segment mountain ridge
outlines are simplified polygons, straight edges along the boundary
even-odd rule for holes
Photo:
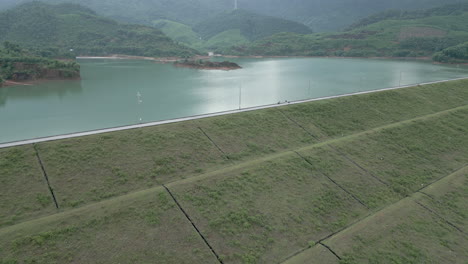
[[[74,4],[65,4],[53,5],[40,2],[32,2],[20,5],[0,13],[0,41],[9,41],[20,44],[24,47],[41,51],[56,56],[73,57],[77,55],[98,55],[121,54],[158,57],[175,56],[184,57],[194,55],[197,51],[178,44],[173,41],[158,29],[152,27],[119,23],[111,19],[99,16],[89,8]]]

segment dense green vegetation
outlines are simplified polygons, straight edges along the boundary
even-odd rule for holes
[[[461,62],[464,63],[468,62],[468,42],[452,47],[450,47],[439,52],[434,55],[433,59],[436,61],[440,62],[457,63]]]
[[[468,11],[468,3],[461,2],[456,4],[446,5],[424,10],[425,9],[419,10],[411,11],[399,9],[390,9],[362,19],[354,23],[347,28],[348,31],[375,23],[385,20],[401,20],[416,19],[434,16],[439,16],[460,15]]]
[[[237,63],[227,61],[217,62],[208,61],[204,60],[185,60],[183,61],[178,61],[174,63],[175,66],[180,67],[184,67],[200,69],[213,69],[230,70],[241,69],[241,65],[240,67]]]
[[[152,56],[189,56],[195,54],[195,51],[175,43],[160,31],[154,28],[145,26],[120,24],[112,20],[98,16],[88,8],[72,4],[50,5],[39,2],[31,2],[0,13],[0,41],[9,41],[19,43],[23,46],[32,49],[39,50],[43,56],[66,57],[73,57],[77,55],[99,55],[118,54]]]
[[[467,81],[463,80],[281,107],[172,124],[10,148],[0,150],[0,263],[129,262],[148,262],[155,258],[168,263],[216,263],[216,258],[197,232],[199,231],[224,263],[268,263],[282,261],[302,250],[306,250],[295,263],[306,263],[321,257],[321,263],[338,263],[338,258],[323,252],[325,244],[342,257],[341,263],[422,263],[459,262],[466,259],[466,239],[461,232],[468,224],[466,214],[466,165],[468,161]],[[47,172],[50,188],[42,173],[36,150]],[[55,210],[51,192],[56,198],[59,209]]]
[[[3,47],[0,47],[0,84],[6,79],[17,81],[31,80],[44,78],[51,79],[76,78],[80,76],[79,72],[80,68],[78,64],[74,62],[60,61],[42,57],[26,50],[21,48],[20,46],[9,42],[4,42]]]
[[[425,14],[418,18],[414,18],[410,15],[396,19],[386,19],[366,25],[362,21],[363,25],[341,33],[326,33],[302,35],[301,34],[285,33],[278,34],[257,41],[251,45],[238,45],[225,52],[242,55],[246,54],[253,55],[281,55],[314,56],[377,57],[430,57],[435,53],[468,41],[468,12],[450,12],[454,6],[447,6],[427,11],[415,12],[415,14]]]

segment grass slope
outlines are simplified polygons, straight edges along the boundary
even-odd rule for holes
[[[446,214],[436,214],[431,212],[434,207],[430,206],[428,210],[421,205],[421,201],[430,201],[437,204],[438,198],[433,199],[419,194],[411,199],[406,199],[348,229],[344,232],[325,242],[343,257],[342,263],[373,263],[377,261],[381,263],[463,263],[468,256],[466,250],[461,249],[467,245],[468,241],[465,235],[445,221]],[[447,180],[430,188],[437,188],[437,193],[442,196],[461,195],[467,192],[454,192],[453,183],[461,183],[456,188],[466,188],[467,178],[467,169],[463,172],[457,173],[455,177],[450,176]],[[457,210],[459,214],[464,214],[464,210]]]
[[[39,2],[33,2],[18,6],[12,9],[0,13],[0,41],[9,41],[18,43],[26,47],[41,50],[45,54],[49,53],[54,56],[91,55],[122,54],[150,56],[184,56],[193,55],[195,51],[181,45],[176,44],[159,30],[150,27],[135,25],[122,24],[110,19],[98,16],[94,11],[81,6],[72,4],[50,5]]]
[[[321,259],[323,263],[337,263],[324,244],[342,257],[341,263],[370,263],[380,260],[397,263],[443,262],[460,263],[466,259],[467,238],[458,231],[466,229],[466,173],[459,176],[460,168],[468,164],[468,104],[468,80],[464,80],[342,98],[168,125],[37,144],[51,184],[61,206],[59,213],[53,215],[50,207],[37,211],[38,204],[34,204],[34,195],[15,201],[14,207],[35,206],[33,210],[20,212],[15,216],[22,221],[41,216],[46,216],[22,223],[8,222],[11,212],[5,205],[0,213],[5,222],[0,230],[0,262],[11,263],[33,261],[46,263],[81,262],[145,262],[156,259],[169,263],[216,261],[169,194],[160,184],[165,185],[224,263],[268,263],[286,260],[294,262],[293,254],[306,250],[297,257],[303,262]],[[14,161],[2,175],[5,191],[24,192],[21,188],[46,187],[30,181],[18,187],[13,180],[19,172],[37,174],[37,161],[32,159],[31,146],[2,150],[0,162]],[[20,149],[28,153],[17,158]]]
[[[82,208],[78,210],[49,217],[23,224],[19,228],[1,229],[0,234],[0,263],[147,263],[218,263],[215,257],[197,234],[163,187],[136,195],[132,195]]]

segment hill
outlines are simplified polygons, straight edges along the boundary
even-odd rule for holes
[[[184,24],[169,20],[164,19],[161,19],[153,21],[153,26],[159,29],[172,39],[176,41],[191,45],[196,45],[201,43],[201,37],[195,32],[193,30],[190,26]]]
[[[320,1],[300,0],[285,1],[281,0],[238,0],[239,7],[255,13],[283,18],[305,24],[310,27],[316,32],[335,31],[345,28],[357,20],[387,9],[413,10],[431,8],[439,5],[459,3],[461,0],[394,0],[390,1],[384,0],[355,0],[351,1],[335,0]],[[88,6],[102,15],[116,19],[121,21],[151,25],[154,20],[165,19],[192,26],[214,15],[224,12],[233,10],[234,6],[233,0],[179,0],[175,1],[159,0],[102,0],[98,1],[92,0],[42,0],[52,3],[72,2]],[[30,0],[17,0],[17,2],[32,1]]]
[[[305,24],[310,27],[316,32],[325,32],[342,30],[357,20],[382,11],[389,9],[414,10],[425,9],[447,4],[459,3],[461,0],[394,0],[390,1],[382,0],[355,0],[351,1],[335,0],[320,1],[300,0],[282,1],[284,0],[258,0],[254,1],[246,0],[240,0],[240,6],[258,13],[280,17],[296,21]]]
[[[283,19],[267,16],[260,15],[244,10],[239,9],[229,12],[222,13],[195,26],[194,30],[200,34],[205,39],[209,39],[223,32],[231,30],[240,30],[242,36],[251,41],[257,40],[266,37],[282,32],[288,32],[304,34],[312,33],[311,29],[304,25],[299,23]]]
[[[434,16],[439,16],[460,15],[464,12],[468,12],[468,3],[461,3],[446,5],[424,10],[408,11],[403,10],[399,9],[390,9],[362,19],[354,23],[347,28],[348,31],[385,20],[403,20],[424,18]]]
[[[192,49],[176,44],[159,30],[151,27],[137,25],[121,24],[113,20],[101,17],[88,8],[73,4],[51,5],[39,2],[31,2],[0,13],[0,41],[11,41],[31,49],[41,50],[41,54],[45,56],[103,55],[112,54],[121,54],[151,56],[190,56],[196,52]]]
[[[181,42],[199,50],[210,51],[214,51],[218,53],[222,53],[228,50],[233,46],[243,45],[247,45],[256,40],[271,36],[277,33],[283,32],[287,32],[307,34],[312,33],[311,29],[304,25],[296,22],[268,16],[260,15],[244,10],[235,10],[228,12],[224,12],[213,17],[209,18],[193,27],[180,23],[174,21],[162,19],[153,21],[153,25],[175,40]]]
[[[238,46],[231,51],[235,54],[264,55],[291,55],[324,56],[369,57],[377,56],[412,57],[431,56],[435,53],[445,49],[468,41],[468,13],[462,11],[445,15],[426,15],[420,18],[412,18],[384,19],[377,22],[364,25],[342,33],[327,33],[303,35],[297,34],[279,34],[260,40],[249,46]],[[420,13],[429,13],[424,10]]]

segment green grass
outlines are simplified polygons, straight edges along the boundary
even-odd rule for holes
[[[413,122],[408,125],[382,130],[376,133],[350,140],[343,144],[334,145],[355,161],[392,187],[394,191],[403,195],[408,195],[443,176],[449,174],[468,162],[468,151],[466,147],[468,143],[468,123],[464,121],[468,113],[468,109],[464,107],[457,111],[433,118]]]
[[[429,208],[464,232],[466,233],[468,229],[468,167],[466,167],[450,177],[447,177],[435,186],[431,186],[421,191],[425,194],[419,197],[418,201]]]
[[[6,226],[11,225],[46,214],[55,213],[55,207],[45,179],[40,168],[40,166],[32,146],[27,146],[4,149],[0,149],[0,228]]]
[[[338,184],[343,187],[368,207],[372,209],[380,208],[399,200],[403,197],[395,192],[383,183],[355,165],[330,147],[326,146],[321,148],[305,151],[301,151],[300,154],[308,160],[314,168],[315,171],[318,171],[329,177]]]
[[[313,134],[322,139],[326,139],[340,137],[349,135],[392,123],[402,121],[468,104],[468,89],[465,88],[467,83],[465,80],[447,83],[443,83],[405,89],[382,92],[316,102],[303,105],[294,105],[283,108],[283,111]]]
[[[290,254],[308,245],[310,241],[314,242],[344,227],[365,214],[367,209],[313,168],[301,158],[292,153],[286,157],[265,162],[246,168],[224,173],[202,180],[179,184],[175,183],[169,186],[185,209],[189,213],[196,224],[212,243],[218,254],[223,255],[226,263],[269,263],[278,261]]]
[[[259,157],[310,144],[317,142],[312,137],[282,114],[281,112],[276,109],[263,110],[206,119],[197,121],[200,126],[221,149],[229,156],[231,160],[238,161],[248,160],[254,157]]]
[[[339,264],[339,260],[326,248],[323,246],[319,244],[319,245],[314,246],[309,250],[307,250],[296,256],[284,262],[284,264],[302,264],[306,263],[327,264]]]
[[[226,160],[216,148],[193,123],[184,123],[92,136],[38,144],[38,148],[49,175],[50,183],[56,191],[58,202],[61,208],[71,208],[113,197],[134,191],[145,189],[168,182],[198,175],[202,173],[227,164]]]
[[[425,190],[432,194],[438,193],[427,205],[433,209],[427,210],[415,202],[426,203],[429,198],[421,194],[413,196],[385,209],[353,226],[341,233],[324,242],[344,259],[339,263],[465,263],[468,256],[466,249],[468,241],[465,235],[448,224],[445,219],[453,220],[454,212],[462,213],[458,217],[466,224],[466,214],[462,207],[466,208],[466,167],[464,172],[451,175],[442,181]],[[447,197],[451,204],[457,204],[457,210],[452,211],[453,207],[449,208],[434,204],[447,202]],[[456,196],[465,195],[464,200],[454,199],[450,196],[455,194]],[[435,208],[439,210],[437,215],[431,211]]]
[[[65,213],[59,214],[10,228],[0,230],[0,263],[99,263],[217,263],[216,258],[195,231],[168,194],[162,187],[148,191],[89,206]]]

